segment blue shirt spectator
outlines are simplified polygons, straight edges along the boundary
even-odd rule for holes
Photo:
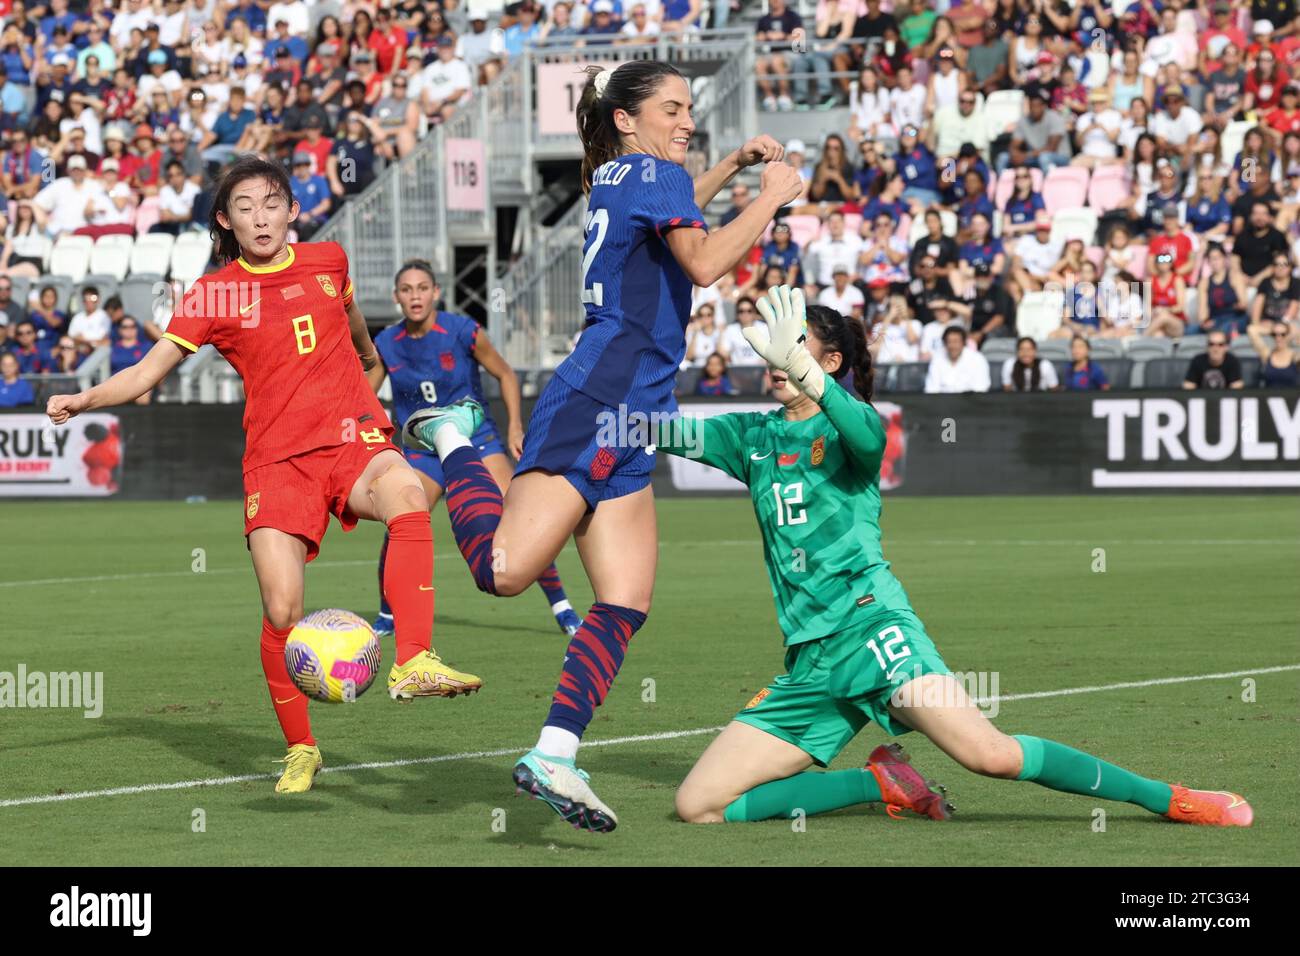
[[[213,124],[212,131],[216,137],[216,144],[221,145],[233,145],[238,142],[247,126],[255,120],[255,115],[252,109],[242,108],[233,116],[229,110],[222,113]]]
[[[290,36],[284,39],[277,37],[268,40],[264,48],[264,59],[266,63],[274,63],[280,48],[287,48],[292,58],[300,64],[306,61],[308,54],[308,48],[304,39],[297,36]]]
[[[1008,201],[1004,209],[1010,225],[1025,225],[1033,222],[1038,211],[1045,209],[1045,205],[1040,193],[1032,192],[1024,199],[1017,198],[1013,195]]]
[[[34,392],[30,383],[19,377],[19,362],[12,353],[4,353],[0,358],[0,407],[14,407],[35,404]]]
[[[1226,224],[1231,228],[1232,216],[1231,206],[1221,194],[1217,200],[1212,201],[1208,198],[1204,197],[1188,205],[1186,212],[1187,222],[1197,234],[1203,234],[1221,225]]]
[[[1109,383],[1104,371],[1095,361],[1088,360],[1085,366],[1081,369],[1072,365],[1066,377],[1065,386],[1067,390],[1108,390]]]
[[[235,7],[226,15],[225,27],[228,31],[236,18],[243,18],[246,22],[250,32],[260,32],[264,35],[267,28],[267,15],[266,11],[250,0],[244,0],[241,4]]]
[[[294,197],[303,211],[309,211],[315,209],[323,201],[330,197],[330,188],[325,178],[319,175],[311,175],[304,179],[296,175],[290,179],[291,190]]]
[[[1000,239],[989,237],[982,244],[973,241],[963,244],[960,249],[959,256],[961,260],[969,263],[974,267],[982,263],[986,264],[991,268],[998,254],[1004,252]]]

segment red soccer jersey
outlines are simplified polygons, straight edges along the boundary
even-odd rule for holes
[[[243,423],[246,434],[244,471],[316,449],[379,436],[391,423],[366,380],[351,339],[347,310],[353,295],[346,254],[337,243],[302,243],[289,246],[289,259],[275,266],[253,267],[240,258],[199,279],[178,304],[164,336],[191,352],[211,342],[241,375],[247,397]]]

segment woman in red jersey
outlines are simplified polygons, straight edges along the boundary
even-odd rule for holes
[[[304,566],[317,555],[331,512],[348,531],[361,519],[383,521],[391,539],[384,588],[394,612],[397,655],[387,683],[392,697],[449,696],[479,690],[481,679],[449,668],[431,651],[433,552],[428,503],[417,475],[390,441],[392,426],[365,379],[365,372],[380,361],[355,301],[345,252],[335,243],[287,243],[288,229],[300,211],[282,167],[255,156],[232,162],[216,187],[210,229],[223,268],[200,278],[178,303],[165,333],[139,363],[78,394],[52,396],[46,410],[53,424],[62,425],[78,413],[129,403],[157,386],[188,354],[211,342],[238,371],[245,385],[245,532],[264,607],[260,653],[272,700],[289,748],[276,792],[308,791],[323,762],[310,730],[307,701],[290,679],[283,655],[287,636],[304,611]]]

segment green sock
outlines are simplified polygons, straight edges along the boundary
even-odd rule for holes
[[[750,822],[776,818],[789,818],[795,809],[802,809],[808,816],[861,803],[881,801],[881,794],[874,776],[864,768],[831,772],[803,772],[787,778],[762,784],[744,793],[725,809],[724,818],[727,822]]]
[[[1173,790],[1168,784],[1148,779],[1065,745],[1033,736],[1015,735],[1022,748],[1024,760],[1018,779],[1031,781],[1048,788],[1063,792],[1100,797],[1104,799],[1135,804],[1155,813],[1165,814],[1168,810]]]

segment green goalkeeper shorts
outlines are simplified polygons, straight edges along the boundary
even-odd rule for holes
[[[785,659],[787,673],[759,692],[735,718],[791,743],[808,753],[818,765],[826,767],[869,721],[876,721],[887,733],[897,736],[911,729],[895,720],[888,711],[888,702],[896,690],[920,675],[951,673],[915,613],[909,609],[882,609],[882,613],[861,624],[821,639],[797,644],[788,648]]]

